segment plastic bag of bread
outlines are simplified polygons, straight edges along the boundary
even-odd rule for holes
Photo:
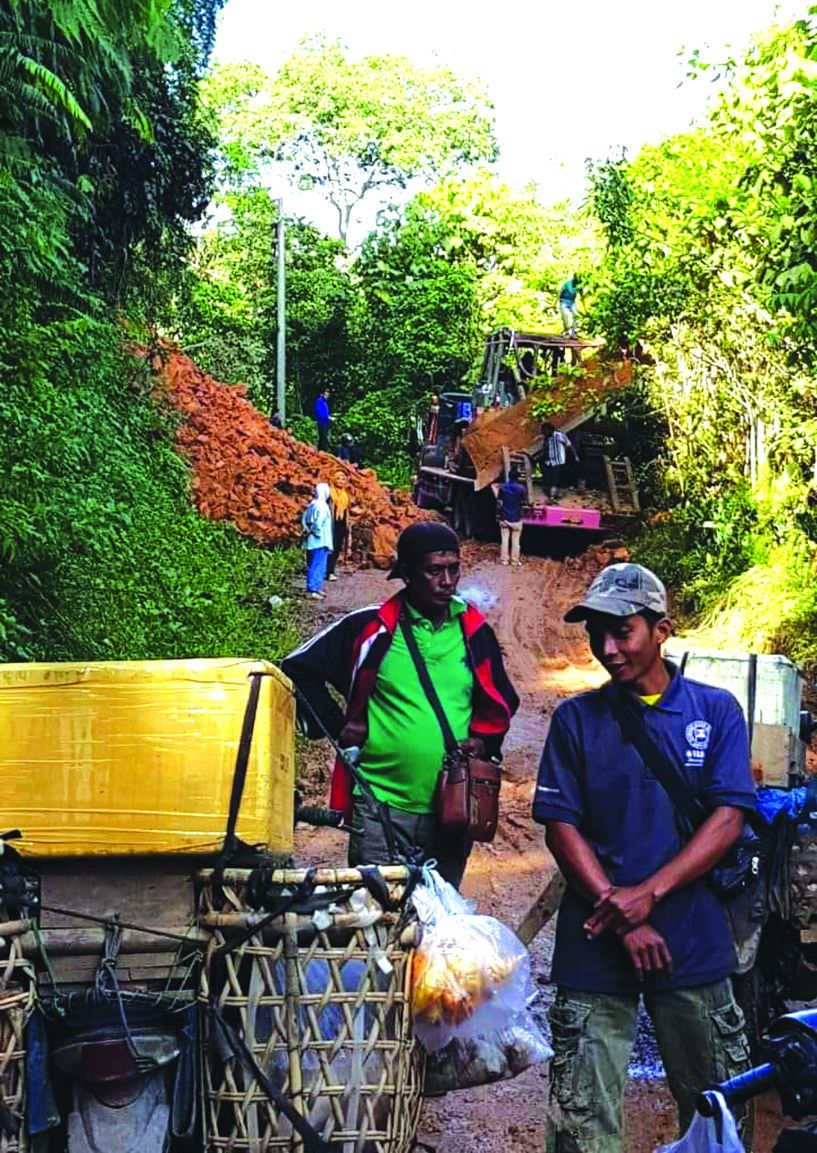
[[[512,1024],[539,1032],[529,1012],[529,1002],[534,996],[527,950],[511,930],[494,918],[481,915],[432,869],[427,866],[411,898],[423,931],[412,961],[411,998],[415,1034],[429,1054],[437,1054],[453,1041],[464,1042],[479,1039],[482,1052],[497,1050],[489,1062],[492,1080],[518,1073],[521,1062],[503,1054],[511,1043],[508,1028]],[[542,1051],[532,1045],[531,1054]]]

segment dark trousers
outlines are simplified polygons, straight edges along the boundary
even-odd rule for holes
[[[317,446],[318,450],[324,451],[328,451],[329,443],[329,433],[330,425],[326,423],[317,422],[317,435],[318,433]]]
[[[334,574],[336,565],[343,551],[347,534],[347,520],[344,516],[343,520],[333,519],[333,549],[329,557],[327,564],[327,576]]]
[[[396,837],[398,860],[393,862],[390,858],[385,830],[374,806],[368,798],[360,794],[354,796],[352,826],[361,832],[350,837],[348,862],[351,867],[368,864],[401,863],[402,833],[420,852],[422,862],[433,859],[437,860],[437,869],[442,877],[458,889],[461,882],[473,843],[467,837],[443,831],[434,813],[414,813],[388,806],[389,815],[393,828],[399,831]]]
[[[547,491],[552,488],[558,489],[564,487],[565,483],[565,465],[550,465],[543,462],[541,471],[544,489]]]

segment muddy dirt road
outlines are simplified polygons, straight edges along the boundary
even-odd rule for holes
[[[530,807],[537,764],[552,711],[563,697],[599,683],[604,678],[589,653],[582,629],[562,623],[563,614],[582,594],[600,565],[589,558],[564,563],[530,556],[521,569],[500,567],[492,547],[465,545],[461,590],[492,622],[503,648],[507,667],[522,702],[505,745],[505,779],[499,831],[494,844],[475,847],[465,879],[464,894],[477,899],[481,909],[515,927],[539,892],[553,862],[544,846],[542,830],[530,820]],[[546,1069],[534,1068],[514,1080],[426,1102],[419,1136],[441,1153],[532,1153],[544,1150],[547,1091]],[[628,1092],[628,1153],[649,1153],[672,1135],[672,1108],[663,1080],[635,1080]],[[345,575],[326,587],[327,599],[314,609],[315,629],[352,608],[381,601],[396,590],[383,573],[371,570]],[[297,852],[301,861],[341,860],[346,848],[342,835],[321,830],[298,832]],[[553,927],[539,935],[532,948],[534,975],[546,1001],[549,995],[548,976]],[[322,794],[328,775],[329,753],[314,745],[303,768],[308,792]]]

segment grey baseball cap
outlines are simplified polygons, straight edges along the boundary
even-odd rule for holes
[[[583,601],[571,608],[564,616],[566,622],[576,622],[584,620],[589,612],[597,612],[622,617],[634,615],[646,609],[667,615],[667,599],[665,586],[651,571],[640,565],[632,563],[618,563],[603,569],[592,582]]]

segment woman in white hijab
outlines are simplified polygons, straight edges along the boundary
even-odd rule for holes
[[[307,573],[306,584],[308,597],[315,600],[325,598],[322,589],[326,577],[327,561],[333,547],[332,514],[329,503],[330,489],[329,484],[321,482],[316,485],[314,498],[307,507],[302,518],[302,525],[306,534],[307,564]]]

